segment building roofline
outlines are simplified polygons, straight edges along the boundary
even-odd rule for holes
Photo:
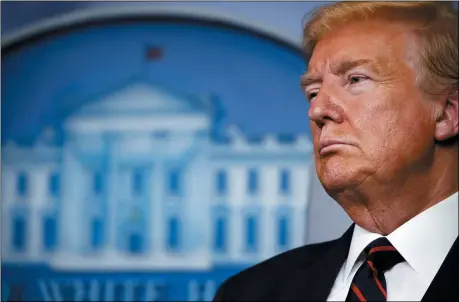
[[[200,8],[162,8],[145,5],[136,5],[134,6],[128,6],[100,7],[80,10],[60,16],[48,19],[25,27],[13,33],[2,38],[2,57],[40,40],[41,41],[52,36],[96,26],[111,24],[130,23],[142,21],[153,22],[183,22],[224,28],[238,31],[266,39],[304,57],[300,43],[287,34],[283,33],[276,29],[263,26],[252,21],[243,20],[243,19],[218,12]]]
[[[144,85],[148,86],[153,90],[158,89],[161,91],[166,93],[180,101],[185,102],[185,101],[195,110],[202,111],[209,110],[211,104],[207,104],[201,96],[183,93],[170,89],[170,87],[164,87],[163,85],[159,85],[142,74],[136,73],[111,86],[110,87],[87,95],[78,100],[78,105],[76,109],[74,107],[71,111],[71,114],[67,114],[66,118],[76,117],[88,108],[87,106],[95,105],[95,102],[97,102],[120,92],[128,89],[134,85]],[[79,105],[82,101],[86,105]]]

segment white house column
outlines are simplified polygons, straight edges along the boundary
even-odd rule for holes
[[[156,255],[160,255],[164,254],[165,244],[164,245],[165,235],[164,228],[165,218],[163,214],[164,202],[165,204],[164,195],[164,171],[163,162],[159,160],[155,160],[153,166],[150,179],[150,187],[152,191],[150,203],[150,230],[151,235],[149,245],[150,243],[150,253]]]
[[[274,255],[276,239],[277,230],[276,226],[275,213],[273,210],[273,206],[279,202],[277,189],[278,185],[277,168],[274,166],[268,166],[268,165],[260,170],[261,181],[259,202],[260,202],[262,206],[260,232],[261,237],[260,240],[260,258],[266,259]]]
[[[106,161],[107,159],[106,181],[106,199],[108,212],[108,216],[106,222],[106,229],[107,239],[105,249],[110,254],[117,253],[116,241],[118,228],[117,219],[117,207],[118,203],[117,196],[117,180],[118,172],[117,174],[118,156],[118,143],[117,138],[112,134],[105,138],[104,144],[105,154],[102,156],[107,156]]]
[[[73,253],[79,252],[85,243],[84,239],[88,231],[86,221],[82,215],[82,207],[86,197],[87,179],[85,178],[84,171],[76,155],[72,149],[72,143],[69,143],[63,147],[62,182],[62,192],[60,222],[59,229],[61,230],[59,240],[63,251]],[[82,221],[84,222],[82,226]]]
[[[0,240],[1,244],[1,251],[3,259],[4,260],[8,259],[9,255],[10,255],[11,245],[11,236],[12,232],[11,225],[12,221],[11,220],[12,215],[11,214],[11,208],[12,208],[10,204],[7,205],[3,204],[2,207],[2,213],[3,213],[1,221],[1,236]]]
[[[244,250],[244,245],[245,231],[243,227],[244,220],[243,219],[243,212],[242,210],[245,206],[246,171],[245,167],[241,166],[237,166],[228,169],[228,180],[231,184],[231,188],[229,198],[229,202],[232,208],[229,221],[229,253],[230,259],[235,260],[240,259],[241,256]]]
[[[43,238],[42,233],[43,233],[42,226],[42,220],[41,216],[42,212],[38,206],[34,205],[29,208],[27,223],[28,221],[27,227],[27,231],[26,235],[27,241],[27,255],[31,258],[35,259],[41,254]]]
[[[29,211],[27,237],[29,241],[28,252],[29,256],[35,258],[42,254],[43,246],[43,224],[44,214],[43,210],[47,203],[47,193],[49,172],[47,169],[39,168],[31,171],[30,176],[31,185],[30,188],[30,194],[28,198],[28,203],[30,204]]]
[[[212,243],[215,217],[210,215],[213,207],[218,203],[215,194],[215,174],[210,164],[200,155],[192,160],[185,168],[187,171],[184,175],[184,196],[186,196],[186,201],[183,206],[183,225],[182,229],[183,243],[183,251],[194,255],[199,254],[200,260],[208,257],[207,253],[212,252],[213,247]]]
[[[309,164],[302,164],[301,166],[295,167],[292,171],[292,200],[294,204],[292,210],[293,219],[289,230],[292,230],[291,236],[293,247],[304,245],[306,241],[306,229],[307,223],[305,223],[307,216],[307,211],[310,193],[310,169]]]
[[[14,205],[15,199],[15,173],[8,168],[4,167],[2,172],[1,203],[1,207],[3,215],[1,221],[1,240],[2,256],[4,259],[7,258],[10,253],[11,247],[11,239],[12,233],[11,222],[12,224],[11,216],[12,218],[11,212]]]

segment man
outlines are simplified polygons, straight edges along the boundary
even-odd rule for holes
[[[451,4],[428,2],[352,2],[331,4],[316,11],[304,28],[304,48],[311,54],[307,72],[302,79],[302,85],[310,105],[309,116],[313,138],[317,174],[327,193],[338,202],[355,223],[338,240],[301,247],[277,256],[231,277],[218,290],[214,301],[256,300],[261,301],[283,300],[348,301],[395,300],[399,301],[442,300],[459,301],[458,184],[458,43],[457,14]]]

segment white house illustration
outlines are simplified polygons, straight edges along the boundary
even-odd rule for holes
[[[4,146],[2,152],[2,260],[6,262],[45,263],[56,269],[69,270],[108,269],[183,270],[207,270],[217,265],[248,264],[255,263],[281,252],[304,244],[311,172],[312,147],[307,135],[295,136],[264,135],[258,138],[248,137],[235,127],[218,130],[218,106],[213,98],[183,96],[148,82],[140,81],[130,82],[89,102],[68,118],[63,126],[65,136],[63,143],[56,144],[53,140],[53,129],[47,129],[40,138],[31,145],[25,146],[12,142]]]

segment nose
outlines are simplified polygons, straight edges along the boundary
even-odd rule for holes
[[[344,120],[344,114],[343,109],[340,105],[337,99],[332,96],[323,89],[317,95],[310,103],[310,108],[308,114],[309,119],[317,125],[321,130],[326,124],[331,122],[341,124]]]

